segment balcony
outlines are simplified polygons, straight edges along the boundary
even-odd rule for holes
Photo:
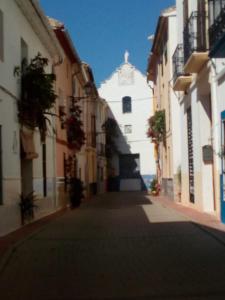
[[[97,146],[97,152],[98,156],[106,157],[105,156],[105,144],[101,143],[98,143]]]
[[[192,81],[192,76],[189,74],[184,72],[184,56],[183,45],[181,44],[179,44],[176,49],[173,55],[173,80],[174,84],[173,87],[174,91],[183,91],[185,92],[189,87]]]
[[[209,58],[208,55],[208,51],[206,33],[206,11],[193,11],[184,29],[184,69],[185,73],[198,73],[206,62],[207,62]]]
[[[225,3],[224,1],[214,0],[209,0],[209,12],[210,10],[209,20],[211,25],[209,28],[209,41],[210,51],[209,55],[210,57],[219,58],[224,58],[225,56]]]

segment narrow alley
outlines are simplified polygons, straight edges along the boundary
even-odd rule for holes
[[[0,280],[1,299],[16,300],[37,300],[43,299],[47,300],[102,299],[225,299],[225,269],[224,265],[225,257],[225,244],[178,212],[164,206],[144,193],[136,192],[125,192],[121,193],[109,193],[82,204],[79,209],[73,210],[50,222],[28,238],[17,244],[7,259],[1,261]]]

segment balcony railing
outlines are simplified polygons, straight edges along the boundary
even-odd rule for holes
[[[96,133],[97,132],[93,131],[91,133],[91,145],[94,149],[96,146]]]
[[[173,55],[173,59],[172,57],[173,63],[173,76],[174,84],[178,77],[184,75],[184,57],[183,44],[178,44],[176,49]]]
[[[210,23],[212,24],[209,29],[209,39],[210,51],[211,51],[216,47],[218,47],[219,42],[223,39],[225,39],[225,4],[223,1],[222,5],[220,1],[220,7],[219,5],[219,1],[211,1],[210,2],[211,6],[212,4],[210,19]],[[217,8],[217,12],[215,15],[215,8]],[[218,6],[217,3],[217,2],[218,2]]]
[[[193,52],[203,52],[207,51],[208,46],[207,48],[206,29],[206,12],[204,11],[193,11],[191,15],[187,22],[183,32],[184,44],[184,63],[185,65],[188,60]]]
[[[183,45],[179,43],[173,55],[173,89],[176,91],[186,91],[190,85],[192,81],[192,76],[184,71],[184,52]]]
[[[105,145],[102,143],[98,143],[97,146],[97,154],[100,156],[105,156]]]

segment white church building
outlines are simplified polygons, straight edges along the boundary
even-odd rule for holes
[[[115,142],[120,153],[113,158],[113,164],[115,176],[118,180],[118,190],[123,191],[135,191],[148,189],[151,180],[155,175],[155,167],[154,148],[146,134],[148,127],[148,118],[153,115],[153,110],[152,91],[148,84],[145,76],[128,61],[129,54],[126,50],[124,57],[124,63],[112,74],[110,78],[102,82],[98,91],[100,96],[106,100],[110,110],[109,117],[114,118],[117,122],[119,130],[119,135]]]

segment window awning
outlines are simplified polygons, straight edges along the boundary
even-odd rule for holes
[[[20,133],[21,142],[23,154],[24,155],[24,159],[30,159],[28,160],[34,159],[38,157],[38,155],[35,150],[34,140],[34,136],[33,131],[27,131],[21,130]]]

